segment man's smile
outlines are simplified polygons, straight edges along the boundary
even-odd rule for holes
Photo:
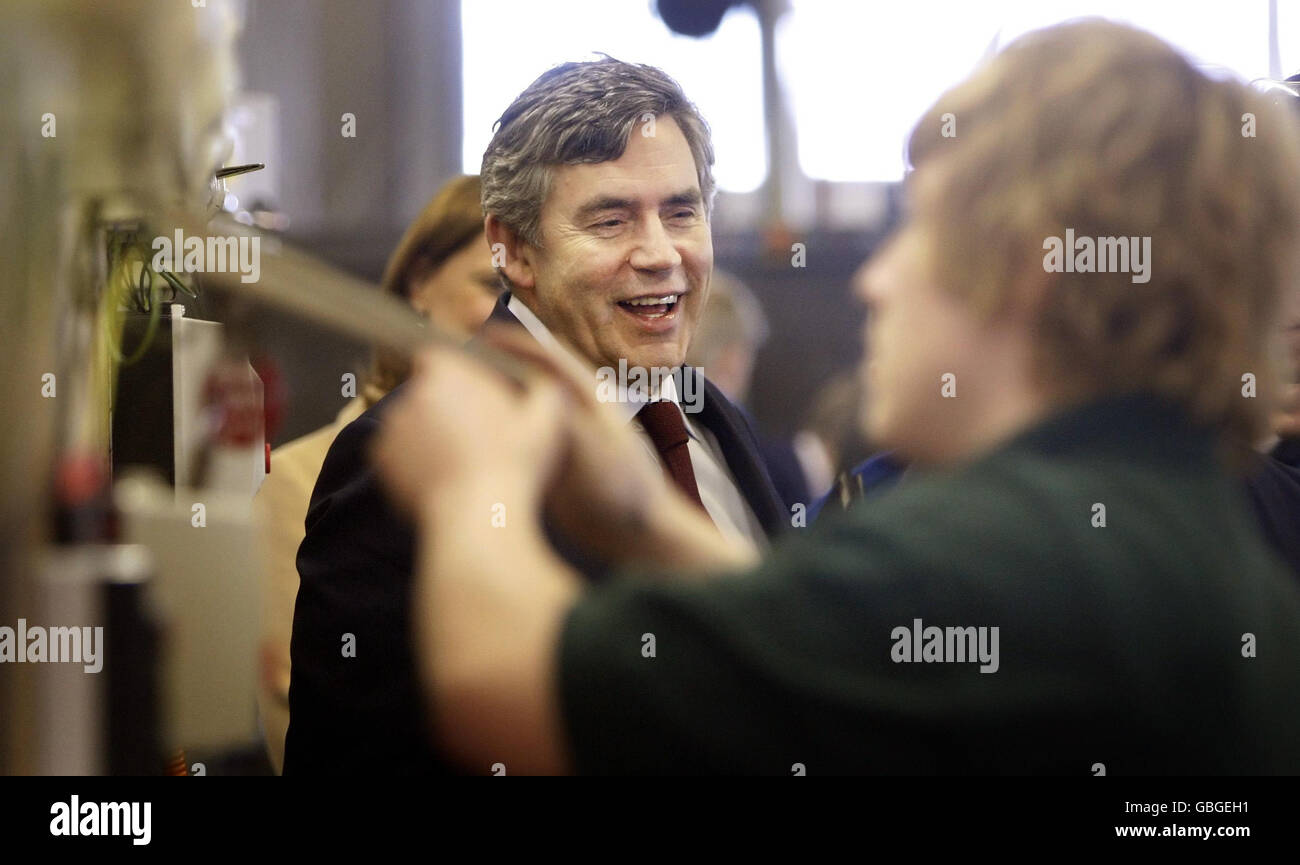
[[[675,325],[680,300],[685,293],[668,293],[664,294],[647,294],[616,302],[618,307],[627,315],[637,322],[644,329],[656,333],[666,331]]]

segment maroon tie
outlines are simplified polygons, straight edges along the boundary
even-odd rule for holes
[[[637,418],[649,436],[656,449],[664,461],[674,482],[699,508],[707,513],[700,496],[688,451],[689,435],[680,411],[674,402],[664,400],[647,402],[638,413]]]

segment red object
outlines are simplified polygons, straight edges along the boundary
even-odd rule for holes
[[[257,380],[249,366],[243,359],[235,357],[223,357],[216,362],[209,374],[205,389],[205,403],[215,420],[215,441],[220,445],[237,448],[251,447],[264,429],[263,403]]]
[[[104,489],[107,476],[103,462],[97,455],[86,453],[68,453],[58,462],[56,470],[56,498],[60,504],[72,507],[84,505],[91,501]]]
[[[680,411],[675,403],[665,400],[647,402],[638,413],[637,417],[666,464],[672,480],[699,508],[707,514],[699,493],[687,446],[690,438]]]
[[[265,442],[265,472],[269,475],[271,471],[271,450],[272,450],[270,442]]]
[[[264,428],[265,440],[269,442],[275,439],[280,430],[286,410],[287,397],[285,381],[278,363],[272,355],[260,354],[249,361],[263,383],[263,407],[265,422]]]

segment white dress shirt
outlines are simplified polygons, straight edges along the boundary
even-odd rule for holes
[[[739,489],[713,433],[692,419],[692,413],[681,412],[690,438],[687,447],[702,503],[718,529],[730,539],[747,544],[755,550],[762,550],[768,547],[766,536],[756,516]],[[651,384],[659,384],[657,394],[635,389],[628,383],[627,400],[614,403],[633,426],[645,448],[647,458],[662,468],[664,464],[648,434],[635,417],[644,403],[654,399],[670,400],[682,411],[675,380],[671,375]],[[568,350],[516,295],[512,295],[507,308],[541,344],[557,351]]]

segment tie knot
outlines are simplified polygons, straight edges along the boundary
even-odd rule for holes
[[[637,417],[656,448],[661,454],[672,448],[689,442],[689,435],[680,411],[674,402],[667,400],[657,400],[645,404],[638,412]]]

